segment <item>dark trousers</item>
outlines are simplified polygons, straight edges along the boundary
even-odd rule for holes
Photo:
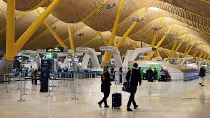
[[[136,107],[137,106],[135,100],[135,94],[137,90],[137,87],[131,87],[130,93],[130,97],[128,103],[127,104],[127,108],[130,108],[131,104],[132,102],[133,104],[133,106]]]
[[[103,91],[104,95],[103,99],[99,102],[101,105],[103,102],[106,107],[107,105],[107,98],[109,97],[110,91],[111,90],[106,90],[104,93]]]
[[[142,82],[141,78],[137,81],[139,81],[139,87],[142,83]]]

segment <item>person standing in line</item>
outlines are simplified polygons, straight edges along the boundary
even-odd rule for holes
[[[149,82],[153,82],[153,71],[150,67],[148,71],[148,72],[147,76],[148,74],[148,80]]]
[[[154,68],[153,75],[154,80],[157,80],[157,75],[158,73],[156,68]]]
[[[202,86],[204,86],[204,82],[206,74],[205,75],[206,72],[206,70],[203,65],[200,69],[200,73],[199,74],[201,81],[199,84]]]
[[[135,110],[136,108],[137,110],[138,106],[135,101],[135,96],[137,89],[138,83],[140,76],[140,74],[138,70],[138,65],[139,64],[135,63],[134,62],[132,70],[127,73],[126,78],[127,82],[131,83],[130,84],[130,89],[129,87],[130,92],[130,96],[129,100],[127,104],[127,111],[132,112],[130,111],[134,111],[130,108],[132,102]]]
[[[37,80],[36,76],[38,75],[38,71],[36,69],[34,70],[33,68],[30,74],[30,75],[32,78],[32,90],[35,91],[37,90]]]
[[[101,106],[103,102],[104,104],[104,108],[109,108],[108,104],[107,103],[107,98],[109,97],[110,91],[111,81],[110,74],[108,70],[108,67],[104,67],[103,73],[101,77],[101,83],[102,81],[101,86],[101,92],[103,92],[104,96],[102,100],[99,102],[98,103],[99,107],[102,108]]]

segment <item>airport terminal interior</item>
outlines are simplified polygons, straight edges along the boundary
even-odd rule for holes
[[[210,118],[210,43],[209,39],[210,35],[210,0],[0,0],[0,118],[142,118]]]

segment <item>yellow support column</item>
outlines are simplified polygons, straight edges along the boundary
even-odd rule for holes
[[[152,44],[150,45],[154,46],[158,36],[159,32],[159,30],[157,30],[154,35],[152,42]],[[160,20],[159,25],[158,23],[158,27],[162,27],[161,26],[163,22],[164,18],[162,17]]]
[[[62,40],[57,34],[45,20],[44,23],[47,28],[51,33],[61,47],[67,47]],[[36,8],[36,12],[40,15],[38,16],[41,16],[41,14]]]
[[[210,56],[208,56],[207,60],[209,60]]]
[[[15,34],[15,0],[8,0],[7,3],[7,21],[6,36],[6,53],[5,58],[8,60],[14,60],[14,56],[13,54],[14,50]]]
[[[188,38],[188,34],[186,34],[180,43],[177,47],[174,52],[176,53],[184,41]]]
[[[168,58],[171,58],[173,55],[175,48],[176,47],[178,42],[178,38],[181,36],[182,32],[182,30],[180,30],[177,37],[176,38],[173,46]]]
[[[182,56],[182,58],[184,58],[189,48],[190,48],[188,44]]]
[[[199,61],[200,59],[203,55],[203,52],[201,52],[198,58]]]
[[[115,46],[115,47],[119,48],[121,44],[122,45],[123,44],[125,40],[133,29],[137,24],[137,22],[133,22],[132,24],[122,37]],[[109,63],[107,61],[111,58],[112,54],[110,53],[105,53],[104,63]],[[138,17],[138,18],[142,18],[146,12],[147,12],[148,8],[144,8],[144,10]],[[131,44],[134,48],[136,46],[134,46]],[[105,54],[110,54],[108,56]]]
[[[97,33],[100,37],[106,46],[108,46],[108,44],[104,37],[102,36],[101,32],[97,32]]]
[[[130,38],[128,38],[128,42],[130,43],[134,50],[135,48],[136,50],[136,46],[135,46]]]
[[[200,50],[196,50],[194,54],[193,55],[194,58],[196,58],[197,54],[199,51]]]
[[[124,0],[121,0],[120,3],[117,14],[114,25],[114,28],[113,26],[111,37],[108,43],[108,46],[113,46],[114,41],[115,37],[119,22],[122,10],[124,4]],[[109,60],[112,56],[112,54],[107,52],[106,52],[104,56],[103,62],[104,64],[108,64]]]
[[[185,58],[187,56],[194,46],[192,45],[189,49],[185,55]]]
[[[15,44],[14,47],[15,47],[14,56],[17,54],[26,43],[28,40],[34,33],[39,27],[48,16],[53,10],[57,7],[61,0],[53,0],[53,1],[46,9],[39,18],[38,17],[34,23],[33,21],[33,23],[23,34],[18,40]]]
[[[158,50],[156,52],[159,57],[161,57],[161,56]]]
[[[174,26],[175,25],[171,25],[169,29],[168,29],[166,33],[161,39],[155,47],[155,48],[159,48],[160,46],[166,38],[169,33],[170,33]],[[152,53],[148,53],[146,59],[147,61],[151,60],[151,59],[155,53],[156,52],[150,52]]]
[[[121,39],[119,41],[116,46],[118,49],[119,47],[119,46],[123,44],[125,40],[133,29],[137,24],[137,22],[133,22],[131,26],[129,28],[125,33]],[[144,8],[144,11],[140,14],[138,18],[142,18],[146,12],[147,12],[148,8]]]
[[[71,50],[76,51],[73,38],[72,36],[72,32],[71,29],[70,24],[68,24],[68,28],[69,40],[70,45],[71,49]]]

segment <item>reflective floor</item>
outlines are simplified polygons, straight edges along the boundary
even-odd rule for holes
[[[20,86],[19,82],[14,82],[8,86],[8,92],[5,88],[5,84],[0,84],[0,118],[107,118],[173,118],[210,118],[210,79],[210,75],[207,75],[204,87],[200,87],[197,80],[186,82],[180,81],[164,82],[160,82],[148,83],[147,81],[143,81],[142,87],[139,87],[136,96],[136,101],[139,106],[139,108],[133,112],[126,112],[126,106],[129,96],[129,94],[121,91],[121,85],[118,85],[118,92],[122,92],[123,102],[122,100],[123,105],[122,105],[121,109],[116,110],[100,108],[96,103],[104,96],[100,91],[100,79],[93,79],[91,84],[89,79],[81,79],[77,81],[78,100],[72,100],[73,96],[73,81],[68,80],[64,81],[53,81],[53,92],[50,93],[50,98],[48,93],[41,93],[37,90],[38,91],[33,91],[31,85],[31,81],[26,82],[26,87],[25,92],[27,95],[22,96],[25,101],[21,102],[17,102],[20,98]],[[110,96],[108,102],[111,107],[111,98]],[[112,87],[111,93],[113,93],[114,85]]]

